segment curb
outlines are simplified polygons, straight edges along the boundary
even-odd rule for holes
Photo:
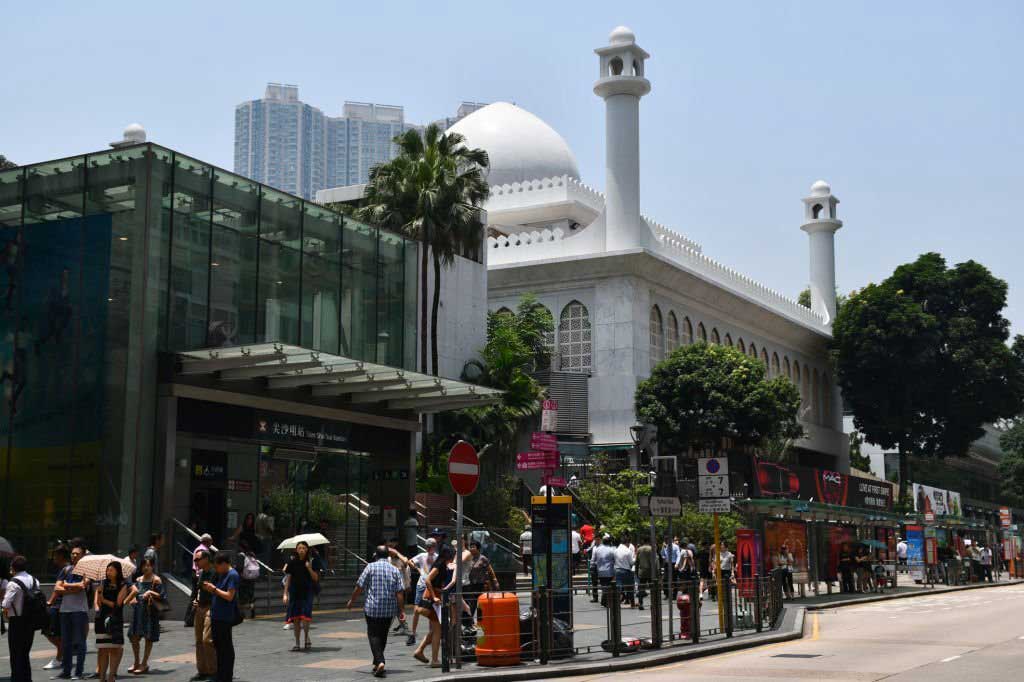
[[[824,604],[805,605],[807,612],[817,612],[850,606],[862,605],[877,602],[911,598],[972,590],[1003,587],[1014,585],[1024,584],[1024,580],[1017,579],[998,583],[981,583],[970,585],[937,588],[931,589],[923,588],[918,591],[906,593],[880,594],[875,596],[850,599]]]
[[[549,679],[579,675],[597,675],[646,668],[800,639],[802,638],[806,613],[878,602],[973,590],[1024,584],[1024,580],[1018,579],[999,583],[988,583],[931,589],[899,594],[879,595],[817,605],[788,604],[784,608],[781,625],[775,631],[749,635],[690,648],[671,649],[615,659],[580,663],[512,668],[493,668],[471,672],[455,673],[421,679],[416,682],[477,682],[484,679],[498,681],[517,682],[526,680]]]
[[[515,681],[556,678],[583,675],[595,675],[641,669],[777,643],[802,639],[806,607],[793,605],[784,608],[779,628],[774,631],[748,635],[689,648],[672,649],[600,661],[591,661],[561,665],[533,665],[527,668],[494,668],[466,673],[457,673],[423,679],[417,682],[476,682],[480,680]]]

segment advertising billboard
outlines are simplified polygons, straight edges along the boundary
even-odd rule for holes
[[[794,560],[793,572],[794,582],[806,582],[808,569],[808,549],[806,525],[801,522],[766,520],[764,528],[765,540],[766,566],[770,569],[774,569],[776,564],[776,558],[782,545],[786,545]]]
[[[755,494],[762,498],[777,498],[811,500],[829,504],[885,511],[892,510],[893,494],[892,486],[887,482],[848,475],[834,471],[758,460],[755,464],[756,474]]]
[[[962,516],[962,510],[960,493],[916,483],[913,483],[914,510],[921,514],[933,514],[937,516]]]

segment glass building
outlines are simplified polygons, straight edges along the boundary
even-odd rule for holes
[[[185,526],[211,534],[223,548],[249,513],[273,519],[273,537],[259,537],[263,550],[299,529],[316,529],[335,540],[337,567],[402,523],[413,491],[414,435],[421,414],[495,400],[494,392],[415,373],[418,243],[149,142],[85,155],[0,171],[0,235],[4,264],[0,279],[0,358],[4,396],[0,410],[0,529],[40,569],[55,539],[84,535],[95,552],[123,552],[158,529],[170,537]],[[180,560],[173,542],[167,561]]]

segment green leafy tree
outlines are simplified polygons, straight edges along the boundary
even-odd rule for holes
[[[7,159],[4,155],[0,154],[0,170],[8,169],[17,167],[17,164]]]
[[[867,472],[871,473],[871,464],[870,457],[862,453],[862,446],[865,441],[862,435],[856,431],[852,431],[849,435],[849,457],[851,467]]]
[[[869,442],[900,452],[900,499],[904,499],[909,478],[907,453],[929,456],[964,455],[970,443],[982,435],[982,424],[1019,413],[1024,399],[1024,340],[1019,336],[1012,349],[1007,346],[1010,325],[1001,313],[1006,303],[1007,285],[978,263],[969,261],[948,269],[942,256],[929,252],[910,264],[902,265],[881,284],[872,284],[853,294],[839,310],[833,326],[832,354],[844,400],[854,413],[855,426]]]
[[[799,304],[807,308],[811,308],[811,292],[809,287],[804,289],[799,293],[797,301]]]
[[[1019,420],[1000,436],[999,444],[1003,452],[1003,457],[999,464],[998,471],[1001,482],[1001,491],[1005,498],[1005,502],[1013,506],[1024,506],[1024,421]]]
[[[641,382],[636,392],[635,407],[639,419],[658,428],[659,451],[663,454],[685,454],[691,449],[719,453],[726,438],[735,445],[763,447],[770,441],[800,438],[803,432],[797,420],[800,398],[797,388],[783,376],[768,380],[764,364],[734,348],[700,342],[679,348],[654,368],[649,378]]]
[[[435,124],[430,124],[422,134],[415,130],[409,130],[393,139],[400,151],[396,158],[371,169],[363,206],[355,212],[358,217],[376,224],[397,229],[419,240],[427,247],[421,250],[420,277],[421,300],[420,363],[423,370],[438,374],[437,318],[439,309],[442,268],[450,267],[457,255],[477,250],[482,243],[484,230],[482,205],[490,194],[485,174],[489,164],[485,150],[466,148],[462,134],[444,132]],[[428,251],[433,262],[434,286],[430,315],[431,364],[427,365],[427,295]]]
[[[649,518],[641,515],[637,496],[651,494],[651,487],[647,473],[631,470],[625,470],[611,475],[591,477],[583,480],[577,488],[577,494],[601,522],[601,530],[615,536],[628,532],[637,533],[649,526]]]

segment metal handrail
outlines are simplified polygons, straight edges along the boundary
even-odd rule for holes
[[[176,524],[196,541],[201,543],[201,536],[194,531],[182,522],[176,518],[172,517],[171,521]],[[273,569],[267,565],[258,558],[256,558],[257,563],[264,569],[269,572],[273,572]],[[179,547],[190,555],[194,555],[194,549],[190,549],[178,542]],[[214,553],[220,550],[217,547],[211,543],[210,548]]]

